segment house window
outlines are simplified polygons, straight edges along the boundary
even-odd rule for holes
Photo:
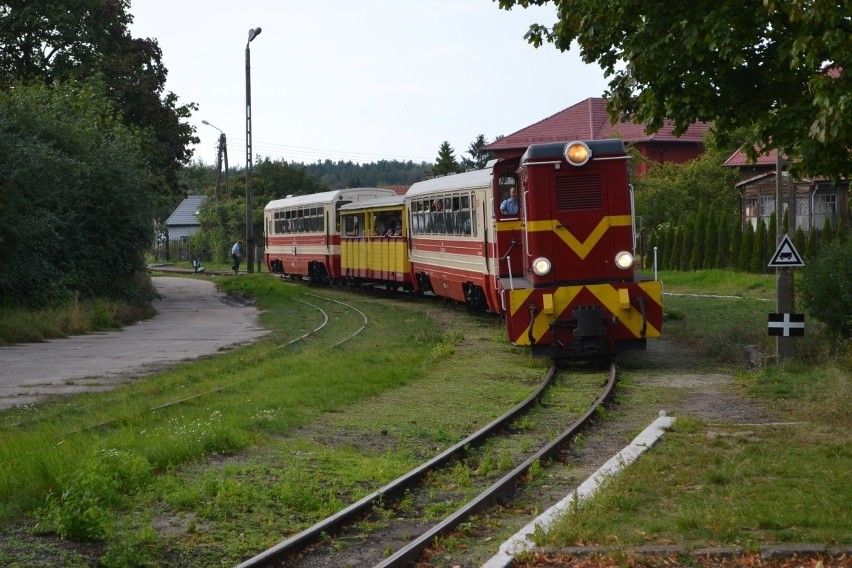
[[[809,219],[810,215],[810,204],[807,196],[799,196],[796,200],[796,216],[795,225],[797,229],[800,228],[806,232],[810,230]]]
[[[814,224],[814,228],[821,230],[827,218],[832,227],[836,227],[837,198],[836,194],[818,194],[814,196],[814,210],[813,214]]]
[[[758,197],[745,197],[744,206],[745,221],[752,224],[753,228],[756,228],[757,225],[758,211],[757,207],[758,203]]]
[[[771,216],[775,211],[775,196],[761,196],[759,199],[759,219],[764,221],[765,224],[768,228]]]

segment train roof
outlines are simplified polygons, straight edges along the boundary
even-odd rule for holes
[[[530,145],[524,154],[521,159],[521,164],[531,160],[559,160],[563,159],[565,147],[569,144],[576,141],[572,141],[536,144]],[[622,156],[626,155],[626,151],[624,141],[620,139],[606,139],[602,140],[582,140],[591,150],[592,159],[603,156]]]
[[[418,182],[412,185],[405,195],[406,198],[416,197],[426,194],[430,194],[448,191],[478,188],[490,186],[492,182],[493,166],[488,168],[440,177]]]
[[[373,208],[393,207],[402,206],[404,203],[404,196],[400,195],[393,195],[395,196],[384,197],[363,201],[358,201],[344,205],[339,208],[342,211]]]
[[[295,196],[288,197],[271,201],[265,206],[265,210],[273,209],[308,206],[311,205],[328,205],[342,200],[353,201],[360,201],[371,200],[379,196],[393,196],[397,194],[392,190],[385,188],[369,187],[361,188],[347,188],[305,195]]]

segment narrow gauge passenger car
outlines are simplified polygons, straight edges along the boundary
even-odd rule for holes
[[[375,282],[384,283],[388,289],[395,290],[401,288],[405,290],[412,290],[412,281],[407,246],[408,221],[405,214],[403,196],[394,196],[340,206],[341,226],[341,277],[346,283],[355,284],[366,282]]]
[[[291,196],[269,202],[264,209],[265,260],[269,271],[299,278],[305,277],[318,282],[337,281],[340,277],[340,227],[339,208],[349,203],[396,195],[393,190],[378,188],[351,188],[300,196]]]

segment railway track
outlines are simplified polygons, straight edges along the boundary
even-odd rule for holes
[[[272,566],[315,566],[340,564],[340,559],[314,559],[315,554],[323,555],[321,544],[337,537],[340,541],[364,541],[370,537],[346,535],[348,529],[380,511],[379,516],[396,512],[413,517],[405,520],[403,532],[413,535],[403,545],[394,551],[384,548],[381,557],[370,559],[370,552],[353,561],[351,555],[344,563],[351,565],[372,565],[384,568],[412,566],[436,540],[447,536],[459,527],[509,497],[538,464],[551,458],[575,436],[579,433],[612,394],[616,383],[616,366],[611,362],[605,386],[596,385],[593,401],[581,410],[572,413],[574,420],[566,427],[564,405],[552,401],[544,404],[552,407],[546,417],[529,418],[530,414],[541,409],[545,391],[553,390],[558,367],[553,362],[544,379],[526,399],[486,426],[425,463],[346,508],[278,544],[239,564],[238,568],[254,568]],[[536,449],[529,449],[508,468],[503,468],[499,476],[487,475],[476,495],[447,514],[437,523],[428,523],[417,515],[411,515],[411,504],[417,502],[422,510],[429,509],[428,501],[435,498],[434,489],[427,488],[440,473],[463,463],[473,449],[493,443],[498,432],[524,431],[532,422],[540,422]],[[482,456],[471,460],[472,467],[482,469]],[[528,440],[521,445],[533,445]],[[408,504],[400,507],[400,501]],[[572,390],[568,385],[563,390]]]

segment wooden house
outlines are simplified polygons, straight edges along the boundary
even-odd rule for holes
[[[849,227],[849,184],[848,179],[837,183],[825,178],[808,178],[793,180],[782,164],[782,175],[780,191],[783,211],[791,210],[790,197],[795,194],[795,228],[801,228],[807,234],[813,227],[821,231],[827,218],[834,229],[841,220],[845,226]],[[773,150],[769,153],[760,155],[755,162],[750,161],[744,151],[737,151],[726,160],[723,166],[738,168],[739,178],[736,187],[740,196],[742,226],[750,222],[755,229],[762,218],[768,227],[771,214],[776,210],[776,200],[777,184],[776,175],[778,159],[777,151]]]

